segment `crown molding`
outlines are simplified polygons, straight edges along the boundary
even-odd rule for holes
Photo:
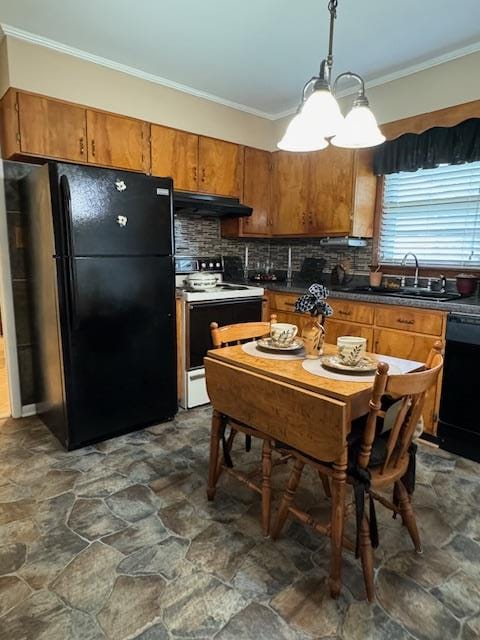
[[[90,62],[157,84],[212,102],[268,120],[274,120],[276,116],[266,112],[191,87],[141,70],[85,51],[15,27],[1,22],[0,29],[5,35],[53,50]]]
[[[87,61],[157,84],[212,102],[272,121],[278,120],[294,114],[297,108],[296,106],[280,112],[272,113],[267,112],[211,94],[141,70],[67,45],[56,41],[12,26],[1,22],[0,29],[5,35],[54,50]],[[367,89],[382,85],[480,51],[480,41],[471,44],[392,72],[367,80],[365,84]],[[356,93],[356,89],[352,88],[343,90],[337,93],[337,97],[342,98]]]
[[[469,45],[451,51],[418,63],[403,68],[396,71],[369,79],[365,83],[366,89],[371,88],[386,84],[391,82],[429,69],[454,60],[480,51],[480,40]],[[272,119],[277,120],[292,115],[296,112],[297,106],[296,107],[271,115]],[[354,88],[350,88],[337,92],[335,97],[342,98],[354,94],[358,91]]]

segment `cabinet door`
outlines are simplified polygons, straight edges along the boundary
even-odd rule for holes
[[[336,345],[338,336],[355,336],[367,338],[367,351],[373,351],[373,329],[374,328],[358,324],[339,321],[328,318],[325,323],[325,342]]]
[[[149,172],[148,124],[142,121],[91,110],[87,110],[88,152],[88,162],[110,167]]]
[[[309,233],[307,217],[309,154],[303,153],[294,153],[279,151],[274,154],[274,190],[275,196],[272,235],[305,235]]]
[[[199,143],[199,190],[203,192],[232,197],[242,198],[243,176],[243,147],[236,144],[200,136]]]
[[[151,129],[151,168],[153,176],[172,177],[174,181],[174,189],[179,190],[196,191],[198,187],[198,135],[152,124]]]
[[[428,354],[438,338],[415,335],[393,330],[381,329],[377,329],[374,336],[376,353],[425,362]],[[441,379],[438,384],[427,393],[423,410],[424,426],[425,431],[432,434],[436,433],[437,418],[436,414],[441,385]]]
[[[289,312],[282,311],[274,309],[270,309],[271,314],[275,314],[277,317],[277,322],[281,322],[295,324],[298,328],[298,335],[301,335],[302,329],[310,319],[310,317],[308,314],[304,314]]]
[[[353,150],[337,148],[330,146],[324,150],[310,154],[310,186],[308,202],[308,217],[310,232],[316,235],[349,235],[351,231],[351,224],[353,204],[353,186],[354,154]]]
[[[87,157],[86,144],[86,112],[84,108],[35,95],[19,92],[18,97],[20,145],[21,152],[31,155],[81,162],[86,162]]]
[[[271,186],[271,154],[267,151],[246,147],[245,152],[244,176],[243,202],[254,209],[252,215],[243,219],[243,235],[268,235],[270,231]]]

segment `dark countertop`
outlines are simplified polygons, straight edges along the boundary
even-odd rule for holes
[[[480,315],[480,297],[477,295],[467,298],[460,298],[455,300],[444,302],[438,302],[431,300],[423,300],[408,298],[384,296],[372,293],[359,293],[337,287],[339,288],[330,288],[330,298],[335,298],[367,302],[378,304],[397,305],[428,309],[433,309],[456,313],[462,313],[472,315]],[[301,295],[307,292],[308,285],[301,283],[293,283],[290,285],[278,283],[265,282],[261,285],[267,290]]]

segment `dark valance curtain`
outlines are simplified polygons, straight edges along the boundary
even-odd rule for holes
[[[472,118],[450,128],[436,127],[419,134],[407,133],[394,140],[385,142],[377,148],[374,159],[374,171],[376,175],[383,175],[405,171],[415,171],[421,168],[434,168],[442,164],[461,164],[480,160],[480,118]]]

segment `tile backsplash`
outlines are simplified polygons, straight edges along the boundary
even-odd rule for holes
[[[232,239],[222,238],[220,232],[220,221],[216,219],[190,217],[182,214],[175,217],[175,231],[176,251],[178,255],[202,256],[229,255],[240,256],[243,260],[247,244],[249,251],[249,268],[255,268],[256,262],[270,261],[273,269],[282,270],[287,269],[288,247],[292,247],[292,270],[299,271],[304,257],[325,258],[327,262],[325,268],[328,272],[339,262],[349,260],[351,264],[351,271],[362,274],[368,273],[372,257],[372,241],[368,239],[366,247],[358,248],[342,248],[326,247],[320,243],[320,239]]]

